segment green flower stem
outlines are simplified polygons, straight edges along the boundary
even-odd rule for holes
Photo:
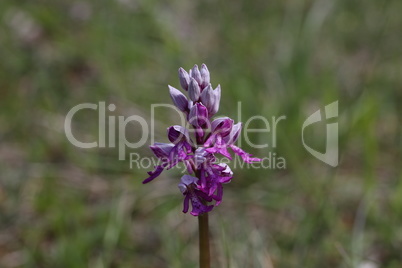
[[[210,268],[210,257],[209,236],[208,214],[209,213],[205,213],[199,216],[198,215],[199,231],[199,258],[200,268]]]

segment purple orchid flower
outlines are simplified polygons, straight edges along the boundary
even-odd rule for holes
[[[227,158],[232,159],[229,149],[235,154],[240,156],[247,163],[261,161],[261,159],[253,157],[234,144],[240,136],[241,128],[241,122],[235,124],[233,120],[227,117],[222,117],[212,120],[211,117],[218,112],[221,95],[221,89],[219,85],[215,90],[210,83],[210,74],[206,65],[202,64],[200,71],[196,64],[188,73],[183,68],[179,68],[179,78],[181,87],[188,92],[188,98],[176,88],[169,86],[170,95],[176,107],[185,114],[190,125],[194,128],[195,142],[191,139],[189,129],[178,125],[172,126],[167,129],[168,138],[171,143],[156,143],[150,147],[154,154],[162,162],[152,171],[148,172],[149,177],[142,182],[148,183],[160,175],[165,169],[169,169],[181,162],[185,164],[189,173],[196,176],[183,175],[178,186],[184,196],[183,213],[187,213],[191,202],[192,209],[190,213],[195,216],[210,212],[213,208],[221,203],[223,195],[223,185],[230,182],[233,177],[233,172],[227,164],[217,163],[216,154],[220,154]]]
[[[212,197],[209,196],[197,188],[197,184],[198,178],[189,175],[185,175],[181,177],[181,181],[178,186],[180,190],[185,197],[183,204],[183,212],[186,213],[188,212],[190,200],[192,205],[192,211],[189,213],[194,216],[198,216],[201,214],[206,213],[212,210],[214,206],[212,205],[205,205],[205,201],[210,202],[212,201]]]

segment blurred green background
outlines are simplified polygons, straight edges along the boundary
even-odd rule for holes
[[[208,64],[213,85],[222,84],[222,100],[219,114],[237,118],[237,102],[242,101],[242,121],[255,115],[288,117],[277,126],[277,148],[252,149],[243,141],[243,148],[259,157],[268,156],[270,152],[286,159],[286,169],[236,169],[232,183],[225,186],[224,202],[210,214],[213,267],[402,267],[401,105],[402,101],[402,2],[397,0],[383,1],[344,0],[334,1],[152,1],[138,0],[92,1],[20,1],[2,0],[0,7],[0,267],[139,267],[198,267],[197,218],[182,212],[182,197],[177,188],[180,173],[177,169],[167,172],[150,184],[141,185],[148,169],[130,168],[128,159],[119,162],[117,148],[80,149],[72,145],[65,136],[63,124],[67,112],[77,104],[103,102],[116,104],[117,110],[106,116],[137,115],[150,119],[152,103],[170,103],[167,84],[178,87],[177,67],[191,68],[195,64]],[[308,153],[301,143],[301,125],[310,113],[339,99],[339,127],[340,165],[332,169]],[[74,117],[73,132],[82,141],[93,141],[98,139],[98,114],[89,110]],[[177,114],[160,109],[157,113],[156,139],[166,143],[165,128],[178,122]],[[307,142],[311,147],[325,149],[325,125],[324,121],[309,128]],[[138,124],[131,124],[126,130],[127,140],[137,141],[143,134]],[[250,134],[253,143],[270,143],[272,135],[268,133]],[[128,149],[126,153],[136,153],[151,157],[151,151],[145,146],[140,149]],[[254,120],[255,128],[264,126]]]

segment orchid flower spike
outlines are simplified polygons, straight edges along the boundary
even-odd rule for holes
[[[153,171],[148,172],[148,177],[142,183],[148,183],[160,175],[165,169],[169,169],[182,162],[186,167],[190,175],[182,175],[178,187],[184,197],[183,204],[183,212],[187,213],[191,204],[191,215],[198,216],[209,212],[223,201],[223,185],[232,181],[233,173],[228,164],[217,163],[217,153],[229,159],[233,159],[229,149],[248,163],[261,161],[261,159],[253,157],[234,144],[240,136],[241,128],[241,122],[236,123],[230,118],[226,117],[212,118],[218,111],[221,97],[221,88],[219,84],[214,90],[210,82],[210,73],[206,65],[202,63],[200,71],[197,64],[188,72],[180,67],[178,73],[181,88],[187,92],[188,97],[176,88],[169,86],[169,93],[174,104],[181,112],[185,113],[188,122],[193,128],[193,132],[183,126],[174,125],[167,129],[168,140],[172,143],[156,143],[149,147],[161,163],[156,165]],[[189,134],[194,133],[194,140]]]

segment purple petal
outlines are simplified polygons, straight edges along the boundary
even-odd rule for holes
[[[224,163],[220,163],[217,165],[223,168],[224,168],[224,169],[220,171],[220,175],[226,177],[232,177],[233,175],[233,173],[231,169],[227,164]]]
[[[211,197],[216,190],[218,186],[219,185],[215,182],[211,183],[208,193],[209,197],[210,195]]]
[[[239,123],[235,124],[232,128],[230,134],[228,136],[224,137],[224,141],[228,144],[232,144],[236,142],[241,132],[242,124],[240,121]]]
[[[191,158],[190,160],[188,160],[184,161],[185,167],[186,165],[187,170],[190,174],[194,173],[193,165],[191,164],[192,162]]]
[[[230,154],[227,150],[227,146],[222,139],[221,136],[217,135],[215,141],[214,146],[206,149],[207,152],[212,153],[219,153],[223,155],[229,159],[233,159],[232,158]]]
[[[222,117],[214,120],[211,124],[211,130],[214,134],[218,134],[219,135],[222,137],[224,137],[230,134],[233,126],[233,120],[227,117]]]
[[[217,190],[217,194],[214,197],[214,198],[216,201],[215,206],[217,206],[221,203],[223,195],[223,188],[221,184],[218,184]]]
[[[209,205],[209,206],[202,203],[199,199],[199,198],[194,195],[193,194],[190,198],[192,205],[192,211],[189,213],[194,216],[198,216],[202,214],[207,213],[212,210],[214,206],[213,205]]]
[[[210,175],[215,177],[215,181],[221,183],[229,183],[231,180],[233,176],[233,173],[228,165],[224,163],[218,163],[220,164],[215,165],[217,164],[212,165],[209,171]]]
[[[181,183],[179,183],[178,186],[179,189],[182,194],[185,194],[187,191],[187,186],[185,184]]]
[[[242,157],[243,161],[249,163],[262,161],[261,160],[260,158],[254,158],[250,157],[253,155],[247,153],[238,147],[234,145],[230,145],[234,153]]]
[[[201,176],[200,177],[200,185],[201,189],[205,189],[207,184],[206,178],[205,176],[205,172],[202,168],[200,171]]]
[[[155,142],[154,145],[150,146],[151,151],[152,150],[156,157],[161,158],[159,159],[167,158],[169,155],[174,146],[174,144],[168,143],[161,143]]]
[[[206,161],[206,157],[207,153],[203,147],[200,147],[196,149],[194,156],[195,163],[196,167],[198,167],[203,163]]]
[[[228,164],[222,163],[218,163],[220,164],[213,164],[211,167],[211,168],[215,173],[219,174],[225,170],[227,165]]]
[[[213,200],[212,197],[201,191],[196,191],[195,194],[203,199],[208,202],[211,202]]]
[[[187,213],[188,212],[189,206],[190,196],[188,195],[186,195],[183,202],[183,213]]]
[[[212,197],[206,195],[206,194],[199,190],[192,188],[192,186],[186,186],[194,183],[192,178],[184,178],[184,176],[183,175],[182,180],[182,181],[179,185],[179,187],[182,192],[185,196],[183,203],[183,212],[185,213],[188,211],[189,207],[189,201],[191,201],[192,206],[192,210],[190,214],[197,216],[210,211],[213,209],[213,205],[205,205],[204,203],[205,201],[210,202],[212,201]],[[190,177],[192,177],[188,175],[184,175]],[[186,187],[186,189],[183,188]]]
[[[150,172],[148,172],[148,175],[151,175],[146,179],[141,183],[145,184],[151,181],[160,175],[164,169],[164,167],[162,166],[156,166],[154,171]]]
[[[173,143],[176,144],[184,140],[185,141],[190,142],[189,133],[188,129],[187,129],[184,127],[177,125],[173,125],[175,126],[172,126],[167,129],[168,135],[169,140]]]
[[[183,150],[186,148],[185,144],[186,142],[184,141],[179,143],[171,150],[171,151],[167,159],[168,164],[167,169],[170,169],[178,164],[179,162],[184,161],[190,159],[194,157],[193,155],[188,155],[186,150]]]
[[[220,176],[217,181],[220,183],[226,183],[224,184],[231,182],[231,179],[234,177],[230,176],[228,177],[224,177]]]
[[[213,134],[211,134],[204,143],[205,148],[206,147],[210,147],[213,143],[214,145],[217,135]]]
[[[198,180],[199,179],[190,175],[183,175],[181,178],[181,183],[182,183],[187,186],[188,186],[194,183],[195,184],[196,184]]]

